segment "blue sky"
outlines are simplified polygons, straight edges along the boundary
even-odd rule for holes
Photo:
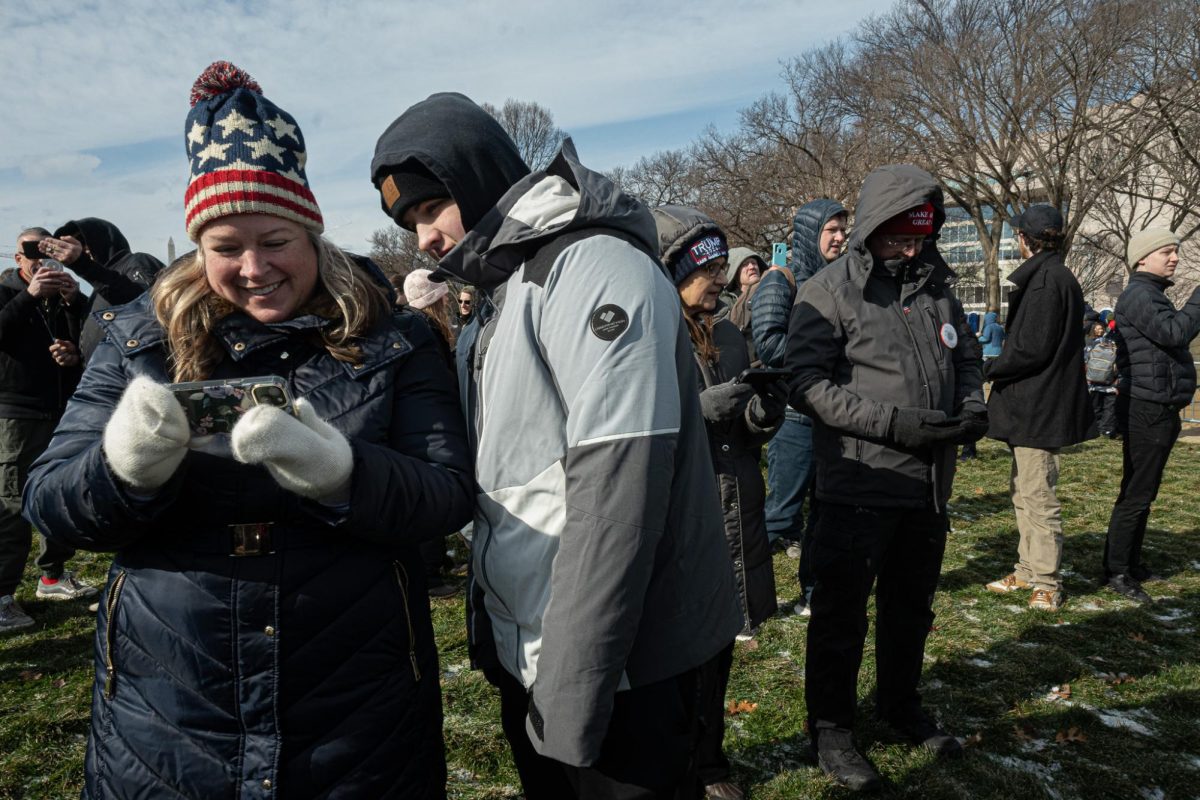
[[[435,4],[393,0],[353,2],[137,0],[106,2],[4,0],[0,18],[9,45],[0,54],[0,99],[8,115],[0,134],[0,232],[0,252],[9,253],[20,229],[33,224],[53,228],[72,218],[96,215],[118,224],[135,248],[165,258],[167,237],[174,237],[180,253],[188,248],[181,206],[188,176],[182,134],[191,84],[211,60],[227,59],[246,69],[263,86],[265,95],[295,116],[307,139],[309,181],[326,220],[327,235],[341,246],[364,251],[369,233],[388,224],[367,177],[375,140],[390,121],[408,106],[436,91],[454,90],[499,105],[508,97],[536,101],[551,110],[559,126],[573,135],[584,163],[603,170],[688,143],[711,123],[726,131],[736,125],[738,110],[768,91],[781,90],[780,63],[846,32],[867,15],[887,9],[887,0],[742,0],[559,2],[452,0]]]

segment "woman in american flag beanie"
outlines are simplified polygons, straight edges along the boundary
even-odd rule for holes
[[[445,798],[438,662],[418,544],[462,527],[474,509],[471,459],[453,376],[421,314],[391,309],[386,281],[370,261],[351,257],[322,238],[323,218],[307,182],[305,141],[295,118],[267,99],[250,76],[227,62],[216,62],[195,81],[185,131],[191,174],[185,198],[187,228],[198,250],[164,273],[146,296],[103,313],[105,335],[49,447],[32,471],[26,496],[28,515],[46,535],[82,549],[116,551],[97,625],[95,690],[83,797],[326,798]],[[279,378],[294,399],[290,409],[258,404],[237,418],[229,434],[199,435],[169,383],[232,378],[256,384]]]

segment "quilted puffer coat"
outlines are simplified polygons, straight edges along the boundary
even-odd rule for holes
[[[313,315],[265,326],[237,312],[220,322],[215,332],[226,353],[212,378],[277,375],[349,439],[355,456],[349,505],[330,509],[281,489],[263,468],[192,450],[174,476],[153,498],[133,496],[113,475],[100,449],[103,429],[128,382],[138,374],[169,383],[164,334],[144,298],[99,314],[107,337],[100,345],[48,448],[32,470],[25,497],[28,518],[49,537],[81,549],[117,551],[101,604],[95,641],[95,682],[84,799],[139,797],[248,798],[443,798],[445,785],[438,664],[417,542],[458,529],[472,512],[471,462],[453,377],[420,315],[402,311],[379,321],[364,340],[361,366],[335,361],[312,336],[323,321]]]

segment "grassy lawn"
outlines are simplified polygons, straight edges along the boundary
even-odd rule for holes
[[[1066,534],[1064,568],[1069,604],[1059,613],[1028,611],[1021,596],[999,596],[983,590],[984,582],[1008,573],[1015,558],[1016,538],[1008,492],[1008,451],[994,442],[980,443],[980,458],[960,468],[952,510],[952,524],[923,679],[923,697],[946,728],[968,741],[965,759],[942,764],[895,741],[869,714],[874,678],[870,643],[860,679],[860,742],[889,781],[891,796],[930,798],[994,797],[1105,798],[1194,798],[1200,796],[1200,504],[1200,446],[1180,444],[1174,451],[1146,538],[1146,562],[1167,580],[1146,586],[1158,603],[1146,610],[1098,587],[1104,532],[1120,479],[1120,444],[1102,440],[1063,453],[1060,486]],[[31,600],[32,568],[18,597],[38,624],[28,632],[0,637],[0,799],[78,797],[90,700],[92,620],[84,604],[53,604]],[[843,797],[815,768],[803,729],[805,620],[784,614],[766,623],[756,641],[738,647],[729,697],[755,707],[727,718],[726,750],[735,764],[735,777],[757,799]],[[498,703],[483,678],[468,669],[461,597],[435,601],[435,622],[441,654],[452,798],[516,798],[520,789],[498,725]],[[779,554],[775,563],[781,609],[790,609],[796,598],[795,562]],[[89,581],[102,582],[107,559],[82,553],[76,568]]]

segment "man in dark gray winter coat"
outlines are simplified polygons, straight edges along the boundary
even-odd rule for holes
[[[580,163],[569,139],[549,166],[532,175],[509,137],[491,116],[461,94],[441,93],[409,108],[380,136],[371,173],[389,217],[417,234],[419,247],[440,261],[434,280],[454,279],[475,286],[489,307],[467,352],[467,417],[474,425],[477,495],[470,618],[474,657],[501,694],[501,719],[528,800],[541,798],[690,796],[701,791],[694,755],[702,725],[697,699],[716,677],[716,657],[742,627],[694,373],[692,348],[675,288],[658,261],[656,224],[644,205]]]
[[[846,241],[848,212],[841,203],[828,199],[819,199],[800,206],[794,217],[790,265],[769,269],[751,296],[751,322],[756,352],[766,367],[783,367],[786,355],[789,320],[797,292],[804,282],[838,258]],[[799,575],[802,594],[795,611],[806,616],[810,613],[808,602],[812,587],[811,569],[805,556],[807,539],[803,509],[810,482],[812,458],[812,421],[802,413],[789,408],[778,432],[768,445],[768,495],[766,509],[767,535],[772,542],[781,539],[788,542],[788,555],[800,558]]]
[[[867,627],[866,604],[876,578],[877,714],[908,740],[946,756],[960,754],[960,744],[924,713],[917,689],[948,526],[946,508],[955,468],[955,445],[980,438],[987,429],[978,347],[951,286],[954,277],[933,243],[945,219],[942,191],[933,177],[915,166],[891,165],[874,170],[865,180],[856,207],[856,225],[847,253],[805,283],[792,313],[786,364],[793,371],[790,402],[814,420],[815,494],[821,505],[813,536],[812,557],[815,580],[807,642],[806,685],[809,730],[821,768],[837,782],[857,790],[878,786],[881,778],[852,742],[857,679]]]
[[[1181,430],[1180,409],[1192,401],[1196,386],[1196,371],[1189,345],[1200,332],[1200,288],[1194,290],[1183,307],[1177,310],[1165,294],[1179,262],[1179,236],[1167,229],[1147,229],[1132,237],[1127,252],[1129,266],[1136,269],[1115,307],[1119,373],[1118,420],[1123,434],[1123,469],[1120,493],[1111,513],[1104,554],[1104,572],[1108,588],[1141,603],[1153,602],[1140,584],[1155,577],[1141,561],[1141,552],[1151,505],[1156,497],[1169,454]]]

